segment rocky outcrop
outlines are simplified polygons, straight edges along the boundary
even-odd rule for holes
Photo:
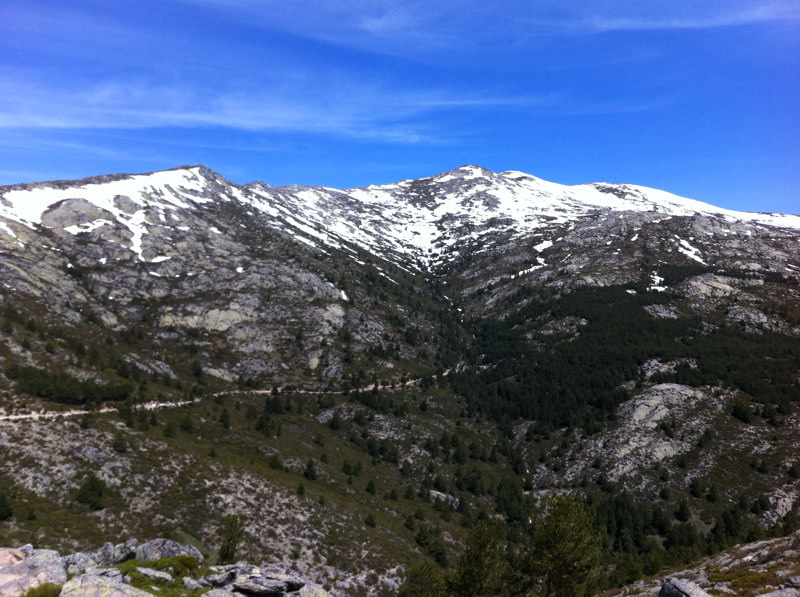
[[[199,580],[199,585],[224,590],[227,594],[262,595],[283,595],[289,593],[295,593],[306,585],[306,581],[279,568],[271,566],[259,567],[253,566],[245,562],[239,562],[233,565],[221,566],[215,566],[210,569],[215,573]]]
[[[151,594],[137,589],[125,583],[121,573],[115,569],[90,569],[87,573],[74,577],[65,583],[61,592],[61,597],[144,597]]]
[[[18,548],[0,548],[0,597],[19,597],[28,590],[48,583],[62,586],[60,594],[64,597],[138,597],[154,594],[131,585],[131,578],[114,565],[133,558],[144,563],[179,556],[190,556],[200,563],[204,558],[196,548],[165,539],[154,539],[141,544],[132,539],[117,545],[107,543],[94,552],[69,554],[64,556],[53,550],[38,550],[29,545]],[[211,574],[195,578],[186,576],[181,580],[188,590],[208,590],[203,594],[212,597],[251,596],[284,597],[290,595],[313,595],[317,597],[327,597],[327,593],[321,588],[279,567],[266,565],[256,567],[244,561],[230,565],[210,567]],[[166,571],[136,565],[135,572],[151,581],[153,592],[157,593],[160,585],[174,581],[173,576]]]
[[[199,562],[203,562],[203,556],[195,547],[191,546],[182,545],[174,541],[166,539],[153,539],[137,547],[135,554],[135,559],[143,561],[150,561],[184,555],[189,556],[195,559]]]
[[[674,578],[669,578],[664,584],[659,592],[659,597],[711,597],[710,594],[703,590],[693,582]]]
[[[17,597],[29,589],[48,583],[60,585],[67,581],[67,576],[62,559],[56,551],[50,550],[36,550],[29,544],[16,549],[0,548],[0,597]]]

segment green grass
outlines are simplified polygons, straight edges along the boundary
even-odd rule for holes
[[[130,584],[136,588],[155,595],[170,597],[194,597],[202,594],[208,589],[188,590],[181,581],[185,577],[198,579],[213,573],[210,569],[199,564],[197,560],[189,556],[182,555],[153,561],[147,561],[129,560],[116,566],[123,574],[130,577]],[[168,582],[146,576],[137,571],[139,567],[162,571],[171,575],[173,580]]]
[[[34,588],[28,589],[21,597],[59,597],[61,592],[62,586],[54,583],[45,583]]]

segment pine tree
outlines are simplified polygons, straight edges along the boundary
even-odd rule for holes
[[[498,537],[487,523],[481,522],[472,530],[467,538],[465,548],[459,560],[457,570],[448,583],[451,594],[461,597],[486,597],[507,594],[507,585],[511,575],[508,564],[504,559],[503,547]]]
[[[545,499],[542,508],[534,514],[533,535],[533,544],[528,557],[529,568],[533,574],[542,578],[545,597],[578,597],[586,594],[587,586],[592,577],[599,562],[600,554],[601,536],[593,528],[593,515],[578,499],[567,495],[554,495]]]
[[[236,552],[243,538],[244,530],[244,521],[237,515],[229,515],[223,518],[221,526],[219,530],[219,540],[220,544],[219,553],[219,564],[228,564],[235,561]]]
[[[428,561],[426,561],[413,567],[406,573],[404,581],[399,590],[397,597],[448,597],[448,593],[444,575],[441,568]]]
[[[181,430],[186,433],[191,433],[193,430],[193,424],[190,413],[187,412],[181,422],[179,426]]]
[[[4,521],[9,519],[13,514],[13,509],[4,492],[0,492],[0,521]]]
[[[303,474],[305,478],[312,481],[317,478],[317,472],[315,466],[314,459],[309,459]]]
[[[83,504],[94,510],[99,510],[104,508],[104,500],[107,490],[106,484],[93,473],[90,473],[84,480],[79,488],[75,500]]]

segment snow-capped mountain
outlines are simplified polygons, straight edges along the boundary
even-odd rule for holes
[[[425,269],[451,261],[453,249],[468,242],[488,249],[498,237],[519,238],[540,234],[542,247],[550,246],[547,232],[563,224],[602,213],[633,212],[645,214],[650,222],[672,216],[710,216],[725,222],[800,228],[800,216],[738,212],[641,186],[601,183],[567,186],[545,181],[524,173],[511,171],[497,174],[477,166],[466,166],[433,177],[344,190],[297,186],[272,187],[260,182],[237,186],[201,165],[135,176],[109,176],[70,182],[44,183],[0,188],[0,233],[14,237],[19,224],[28,227],[37,225],[75,235],[86,233],[99,238],[115,227],[126,238],[120,242],[141,261],[155,262],[164,257],[149,250],[147,238],[150,228],[182,229],[181,212],[213,204],[237,203],[267,217],[270,225],[294,235],[299,241],[319,247],[346,248],[356,246],[401,265]]]
[[[694,267],[705,276],[734,271],[738,281],[726,278],[709,286],[703,277],[684,292],[748,297],[726,311],[726,316],[750,328],[795,329],[791,319],[762,315],[764,297],[791,311],[797,301],[790,292],[740,293],[748,275],[793,280],[800,271],[800,216],[735,212],[649,188],[604,183],[564,186],[518,172],[495,173],[473,165],[427,178],[346,190],[297,186],[271,187],[261,182],[235,185],[203,165],[138,175],[110,175],[80,180],[34,183],[0,188],[0,300],[10,305],[29,298],[55,320],[78,323],[91,314],[115,331],[149,320],[161,334],[164,328],[198,328],[227,336],[233,352],[248,356],[232,365],[207,365],[223,378],[275,375],[300,359],[321,379],[340,379],[344,369],[333,337],[356,320],[376,320],[356,332],[364,347],[411,325],[434,330],[433,312],[420,311],[417,302],[424,296],[455,317],[481,318],[515,309],[512,299],[522,288],[554,289],[643,283],[650,290],[669,290],[669,267]],[[309,329],[309,347],[295,342],[299,328]],[[397,353],[412,358],[414,350]]]

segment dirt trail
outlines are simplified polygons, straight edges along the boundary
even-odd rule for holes
[[[62,417],[74,417],[93,413],[100,414],[118,412],[118,407],[106,406],[101,408],[92,410],[82,409],[76,409],[61,411],[48,411],[18,414],[0,415],[0,423],[24,420],[56,419]],[[133,406],[137,410],[155,410],[163,408],[173,408],[198,403],[200,399],[175,402],[150,402]],[[287,387],[280,387],[276,390],[282,394],[303,395],[344,394],[343,390],[331,391],[325,391],[294,389]],[[422,378],[408,380],[402,384],[398,383],[386,385],[378,384],[377,391],[391,391],[421,384]],[[231,390],[219,392],[211,395],[216,396],[236,394],[249,394],[253,395],[270,394],[273,390],[263,389],[259,390]],[[369,392],[376,389],[376,384],[371,384],[361,388],[356,388],[349,391]],[[460,370],[460,365],[452,369],[448,369],[438,375],[433,375],[434,379],[446,376],[454,370]]]
[[[0,415],[0,422],[7,422],[23,420],[56,419],[62,417],[72,417],[90,414],[101,414],[113,412],[118,412],[118,408],[107,406],[101,408],[92,410],[82,409],[77,409],[62,411],[50,411],[18,414],[6,415]],[[169,402],[152,402],[136,405],[136,410],[154,410],[162,408],[170,408],[183,406],[198,402],[198,400],[187,400],[189,401]]]

